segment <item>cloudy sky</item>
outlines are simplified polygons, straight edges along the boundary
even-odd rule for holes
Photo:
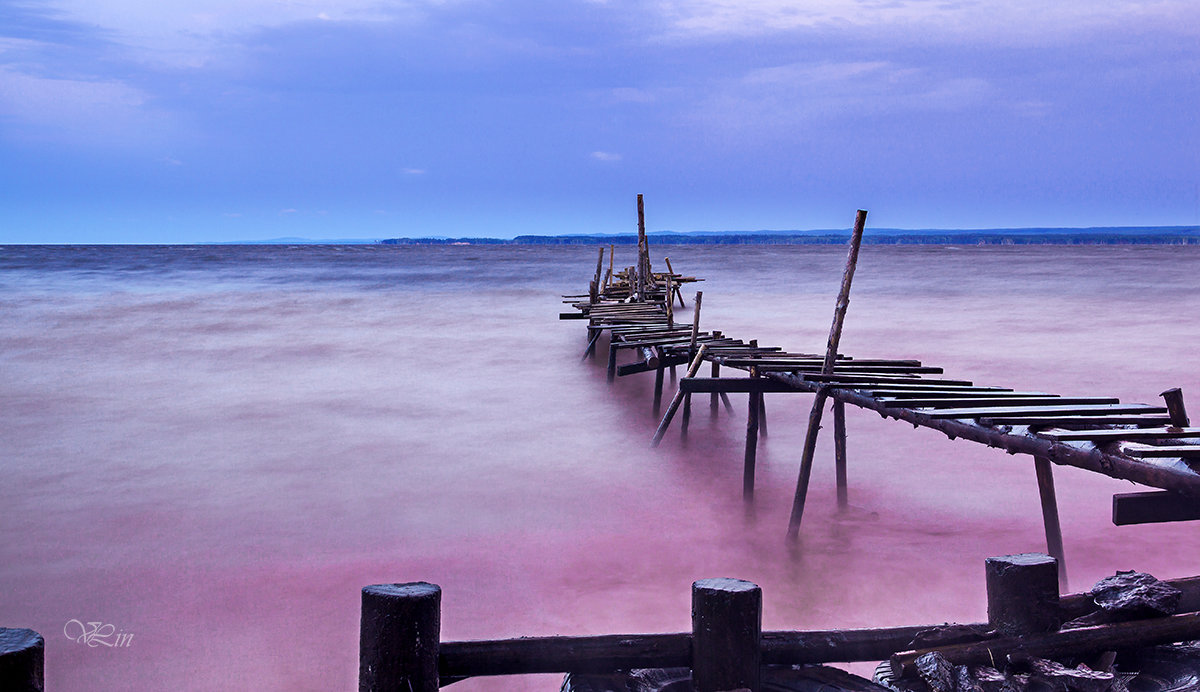
[[[857,207],[870,209],[872,225],[915,228],[1200,224],[1200,3],[1190,0],[965,0],[507,0],[0,0],[0,242],[177,242],[293,236],[332,238],[628,231],[634,226],[634,193],[645,192],[651,229],[693,230],[847,228]]]

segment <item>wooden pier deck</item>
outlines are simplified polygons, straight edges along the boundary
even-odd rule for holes
[[[788,533],[796,536],[800,523],[825,399],[832,401],[839,505],[847,504],[844,406],[850,404],[947,435],[1034,457],[1049,552],[1063,562],[1051,464],[1069,465],[1158,489],[1152,492],[1116,494],[1113,501],[1113,522],[1121,524],[1200,519],[1200,427],[1190,427],[1180,389],[1164,391],[1162,404],[1127,403],[1110,396],[1070,396],[1040,391],[1025,391],[948,376],[942,368],[914,359],[855,358],[837,351],[866,215],[859,212],[828,344],[824,352],[790,350],[699,328],[702,293],[696,293],[690,324],[676,321],[674,302],[684,303],[678,286],[698,280],[673,272],[652,272],[643,233],[637,264],[614,274],[609,247],[609,272],[601,280],[599,261],[589,295],[564,296],[572,309],[560,318],[588,320],[588,348],[583,357],[593,356],[602,334],[608,334],[608,378],[655,371],[655,412],[659,413],[665,369],[687,364],[688,368],[654,436],[656,446],[682,405],[682,428],[685,435],[692,395],[708,393],[714,411],[732,392],[749,394],[743,494],[749,500],[753,495],[755,459],[759,432],[765,433],[764,393],[813,393],[814,397]],[[720,377],[727,370],[745,371],[750,377]],[[704,362],[710,363],[710,376],[698,376]],[[621,352],[633,352],[633,361],[621,363]]]

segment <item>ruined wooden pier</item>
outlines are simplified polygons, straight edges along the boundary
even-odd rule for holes
[[[1200,427],[1191,427],[1179,388],[1162,392],[1163,404],[1125,403],[1111,396],[1070,396],[1038,391],[1022,391],[945,376],[943,369],[911,359],[860,359],[840,353],[838,349],[867,212],[858,211],[828,341],[823,351],[794,351],[699,329],[702,294],[697,291],[690,324],[675,319],[674,302],[682,302],[679,286],[698,280],[669,271],[652,271],[639,196],[638,258],[634,265],[614,274],[611,245],[609,249],[609,272],[601,278],[604,247],[588,295],[563,296],[572,309],[559,318],[587,320],[588,344],[584,357],[594,356],[602,335],[608,335],[608,379],[645,372],[655,372],[654,411],[659,414],[666,368],[689,365],[652,439],[657,446],[682,407],[681,435],[686,435],[692,395],[709,394],[714,416],[721,396],[729,408],[728,393],[748,393],[743,495],[749,501],[753,496],[758,434],[766,434],[764,394],[809,392],[815,396],[801,458],[788,535],[798,535],[825,403],[832,402],[838,502],[844,508],[848,499],[845,412],[847,404],[966,440],[1033,457],[1049,553],[1064,563],[1052,468],[1053,464],[1073,466],[1158,490],[1113,495],[1113,523],[1127,524],[1200,519]],[[721,377],[731,369],[747,373],[749,377]],[[705,361],[711,369],[708,377],[698,376]],[[623,353],[633,353],[633,361],[621,363]]]

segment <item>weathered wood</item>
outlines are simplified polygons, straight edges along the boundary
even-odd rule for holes
[[[805,393],[804,391],[780,382],[761,378],[708,378],[696,377],[680,379],[680,387],[690,393],[715,393],[719,392],[736,393]]]
[[[986,558],[985,565],[989,624],[1004,635],[1024,635],[1057,630],[1060,624],[1058,573],[1056,559],[1038,552]]]
[[[611,244],[609,246],[609,264],[605,280],[605,288],[607,289],[611,283],[611,279],[613,275],[613,265],[615,250],[615,245]]]
[[[832,372],[832,368],[836,358],[844,321],[848,306],[851,286],[856,266],[867,214],[866,210],[858,210],[854,227],[849,244],[849,251],[836,305],[834,319],[829,335],[823,368],[823,372]]]
[[[590,356],[594,358],[595,354],[596,345],[603,332],[598,329],[594,329],[587,346],[581,360],[585,360]]]
[[[44,653],[45,645],[43,637],[34,630],[22,628],[0,628],[0,690],[7,692],[44,692]]]
[[[1034,456],[1034,463],[1048,552],[1057,562],[1059,592],[1065,592],[1068,588],[1067,571],[1052,468],[1050,460],[1041,456]]]
[[[653,402],[653,417],[658,418],[661,412],[661,404],[664,380],[665,366],[661,358],[655,370],[655,380]]]
[[[846,443],[845,408],[844,402],[834,399],[833,406],[835,454],[835,466],[837,497],[838,507],[843,510],[848,507],[848,477]]]
[[[657,447],[670,424],[670,422],[686,394],[681,389],[676,392],[653,437],[652,442],[652,447]],[[706,345],[702,344],[697,351],[696,355],[690,365],[685,377],[694,377],[704,359]]]
[[[856,389],[887,387],[902,384],[927,384],[942,387],[959,385],[964,386],[972,386],[972,381],[913,377],[906,377],[898,375],[861,373],[847,374],[797,373],[797,377],[801,377],[805,380],[833,385],[846,385]],[[762,369],[779,370],[774,364],[763,364]]]
[[[1125,525],[1196,520],[1200,519],[1200,502],[1170,491],[1149,491],[1131,493],[1113,494],[1112,521],[1114,525]]]
[[[1200,437],[1200,428],[1193,427],[1185,428],[1169,427],[1146,429],[1107,429],[1064,431],[1051,430],[1035,433],[1040,437],[1051,440],[1060,441],[1090,441],[1099,442],[1119,440],[1146,440],[1195,438]]]
[[[668,274],[666,278],[666,284],[667,300],[665,301],[666,315],[668,326],[673,328],[674,322],[673,300],[672,295],[673,288],[672,277]]]
[[[1136,648],[1159,644],[1200,639],[1200,613],[1188,613],[1166,617],[1138,620],[1067,630],[1051,633],[989,640],[982,642],[898,653],[890,658],[894,678],[912,674],[914,661],[922,654],[937,650],[955,665],[991,664],[1006,659],[1017,659],[1032,656],[1054,659],[1109,650]]]
[[[625,376],[657,370],[657,366],[649,365],[644,361],[637,361],[635,362],[619,365],[616,370],[617,376]],[[677,365],[685,365],[689,362],[686,356],[670,356],[660,357],[658,363],[664,367],[674,367]]]
[[[614,381],[616,376],[617,362],[617,354],[620,346],[614,341],[610,341],[609,350],[606,375],[608,384],[612,384]]]
[[[829,393],[827,389],[823,388],[817,390],[813,406],[810,413],[799,473],[789,522],[788,537],[795,540],[798,536],[799,529],[803,513],[811,471],[824,403]]]
[[[1041,426],[1079,426],[1094,427],[1098,425],[1126,425],[1159,426],[1169,423],[1169,417],[1158,415],[1139,415],[1135,414],[1121,415],[1095,415],[1091,416],[1079,415],[1058,415],[1050,416],[1033,414],[1021,416],[982,417],[978,419],[981,424],[987,426],[1010,425]]]
[[[1148,445],[1136,443],[1131,443],[1122,446],[1122,452],[1130,457],[1200,459],[1200,444],[1158,445]]]
[[[761,688],[760,673],[762,662],[761,639],[761,616],[762,596],[761,589],[753,583],[734,579],[704,579],[693,583],[692,612],[693,633],[692,642],[692,678],[695,692],[718,692],[745,689],[751,692],[759,692]]]
[[[961,408],[992,407],[1018,405],[1025,406],[1075,406],[1089,404],[1117,404],[1120,400],[1114,397],[1061,397],[1053,395],[1012,395],[1006,394],[1000,395],[950,398],[952,397],[931,397],[927,398],[907,397],[880,397],[881,402],[891,405],[910,408]]]
[[[754,493],[756,459],[759,425],[760,403],[762,395],[762,390],[748,389],[748,407],[744,456],[743,497],[744,501],[752,501]],[[749,382],[763,382],[756,369],[751,367]]]
[[[1186,427],[1190,425],[1183,399],[1181,388],[1173,388],[1165,391],[1160,394],[1164,399],[1171,419],[1170,425],[1177,427]]]
[[[1093,413],[1097,415],[1113,414],[1154,413],[1165,413],[1165,408],[1141,404],[1081,404],[1079,405],[1049,405],[975,406],[934,410],[926,412],[933,418],[977,418],[985,416],[1009,416],[1025,414],[1034,414],[1046,416],[1053,414],[1059,414],[1067,416],[1079,416]]]
[[[439,687],[438,665],[440,634],[440,587],[422,582],[413,583],[372,585],[362,588],[359,684],[359,692],[389,692],[403,690],[407,692],[436,692]]]
[[[866,387],[869,395],[875,397],[894,397],[909,396],[914,398],[947,396],[952,397],[970,397],[979,396],[984,397],[1006,395],[1013,392],[1009,389],[1001,387],[981,386],[943,386],[933,383],[927,384],[912,383],[908,384],[889,384],[878,388]]]
[[[716,420],[719,408],[718,392],[714,391],[710,397],[710,420]],[[711,364],[711,379],[718,381],[720,373],[720,364],[717,360],[713,360]],[[760,380],[764,382],[767,380]],[[680,386],[682,387],[682,382]]]

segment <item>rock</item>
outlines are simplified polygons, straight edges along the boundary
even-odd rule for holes
[[[1118,571],[1116,575],[1101,580],[1090,590],[1094,600],[1105,612],[1115,612],[1134,617],[1147,617],[1173,615],[1177,610],[1182,591],[1148,574],[1134,571]]]
[[[916,658],[915,663],[919,676],[930,688],[934,692],[956,692],[954,667],[940,652],[934,651]]]

